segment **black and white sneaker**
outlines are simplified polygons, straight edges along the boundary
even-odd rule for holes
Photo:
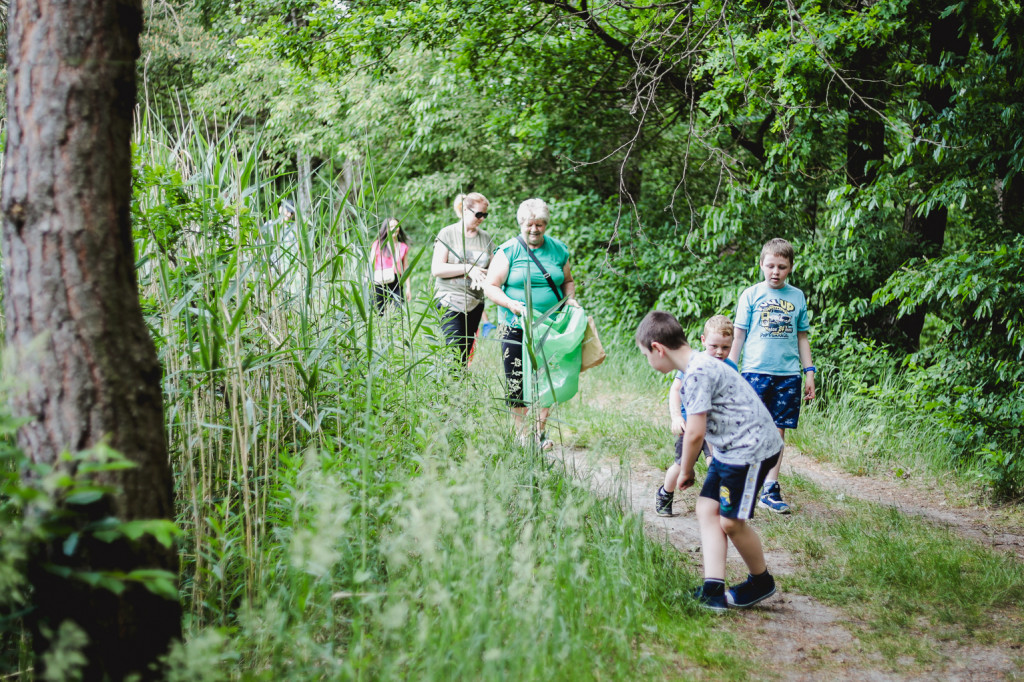
[[[729,608],[742,609],[750,608],[775,594],[776,588],[774,579],[771,575],[766,573],[765,575],[756,577],[749,575],[745,581],[727,590],[725,596]]]
[[[675,516],[672,510],[674,496],[674,492],[667,492],[662,485],[656,493],[656,500],[655,511],[658,516],[667,517],[671,517]]]

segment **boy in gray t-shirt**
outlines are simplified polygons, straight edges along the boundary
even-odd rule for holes
[[[775,581],[767,569],[760,539],[756,531],[745,522],[753,516],[758,493],[766,475],[778,459],[784,444],[767,409],[747,382],[722,362],[692,350],[678,321],[671,314],[655,311],[648,314],[638,328],[635,340],[651,367],[663,373],[680,371],[684,373],[681,391],[687,418],[677,490],[693,486],[695,464],[705,438],[714,448],[714,454],[696,504],[696,510],[700,528],[705,580],[693,595],[703,608],[722,613],[728,608],[748,608],[775,594]],[[748,567],[748,579],[725,592],[727,541],[732,542]]]

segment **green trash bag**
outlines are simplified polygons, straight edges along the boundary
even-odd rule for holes
[[[527,346],[523,353],[524,373],[524,399],[527,404],[542,407],[548,407],[555,403],[567,402],[577,393],[581,366],[582,342],[587,325],[587,315],[582,308],[567,305],[564,310],[547,317],[533,326],[532,335],[524,334],[524,342]],[[531,346],[535,357],[531,358]],[[534,372],[534,358],[537,365]]]

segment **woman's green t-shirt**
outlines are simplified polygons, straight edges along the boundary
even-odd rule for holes
[[[505,242],[499,247],[505,254],[509,262],[509,273],[502,290],[513,300],[525,303],[527,281],[530,286],[532,306],[536,314],[542,314],[557,304],[561,297],[556,297],[525,246],[518,239],[514,238]],[[543,245],[532,251],[564,296],[561,287],[564,282],[564,267],[570,256],[567,246],[561,241],[546,235]],[[520,326],[516,317],[507,308],[499,307],[499,321],[510,326]]]

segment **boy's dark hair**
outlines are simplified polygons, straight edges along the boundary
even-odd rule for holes
[[[759,260],[759,263],[763,262],[766,256],[771,255],[787,258],[792,266],[795,260],[795,252],[793,246],[787,240],[780,238],[775,238],[770,240],[763,246]]]
[[[680,324],[672,314],[661,311],[652,311],[642,320],[636,332],[636,343],[647,350],[651,351],[653,342],[659,342],[667,348],[673,350],[689,345],[684,332]]]

